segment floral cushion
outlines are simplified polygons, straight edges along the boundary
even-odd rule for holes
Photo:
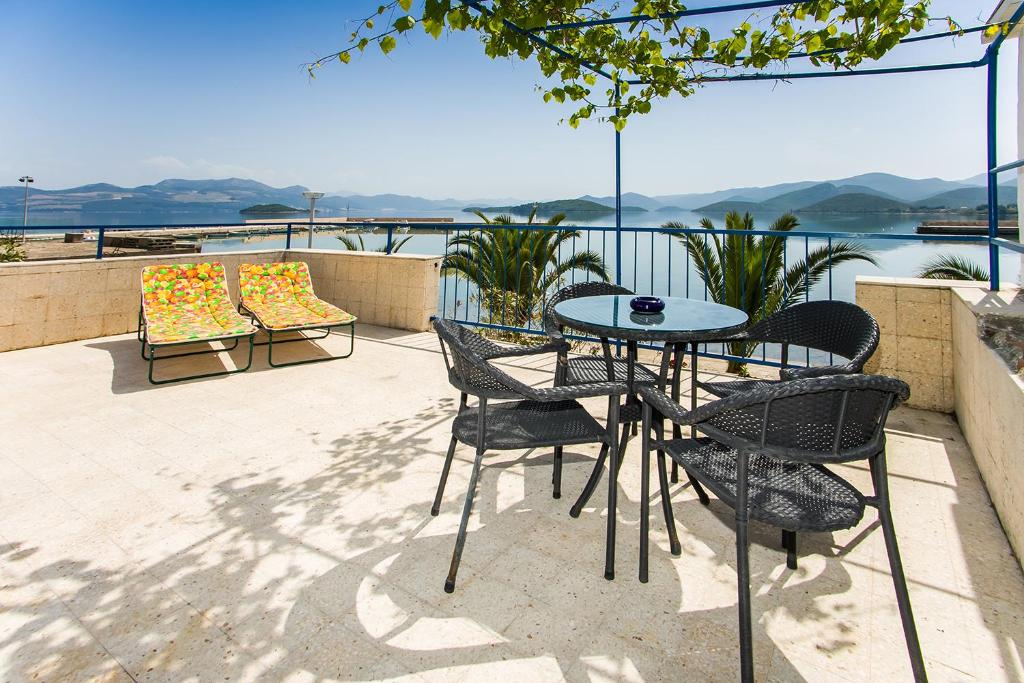
[[[152,344],[180,342],[251,334],[255,331],[251,324],[233,308],[228,295],[224,266],[220,263],[201,263],[146,266],[142,271],[142,284],[143,313],[148,341]]]
[[[356,317],[316,297],[314,293],[307,264],[302,262],[281,262],[266,264],[242,264],[239,268],[240,296],[242,305],[252,313],[263,327],[270,329],[283,329],[345,324],[356,321]]]

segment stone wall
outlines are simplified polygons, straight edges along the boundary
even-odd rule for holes
[[[418,331],[427,330],[438,301],[440,257],[397,254],[391,256],[375,253],[308,250],[267,250],[171,256],[123,257],[96,260],[13,263],[0,266],[0,352],[17,349],[126,333],[136,331],[142,267],[155,263],[205,260],[224,262],[233,301],[238,301],[237,267],[244,262],[271,262],[279,260],[305,260],[309,263],[317,295],[359,317],[361,322]]]
[[[441,257],[396,253],[388,256],[373,252],[307,250],[293,249],[288,252],[290,260],[303,260],[309,264],[317,295],[339,306],[367,323],[407,330],[424,331],[429,329],[429,318],[437,312],[439,293]]]
[[[953,369],[950,286],[963,282],[905,278],[859,277],[856,281],[856,302],[875,316],[881,329],[880,346],[864,368],[866,372],[900,377],[911,386],[910,406],[949,413],[953,411],[955,385]]]
[[[952,292],[952,325],[956,415],[1011,545],[1019,558],[1024,557],[1024,431],[1024,378],[1012,370],[993,348],[979,338],[979,317],[988,314],[1024,316],[1024,301],[1020,301],[1020,292],[1012,289],[994,293],[979,288],[954,288]]]

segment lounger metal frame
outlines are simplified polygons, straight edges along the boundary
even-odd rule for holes
[[[268,346],[268,365],[276,368],[307,364],[347,358],[354,352],[354,333],[356,320],[326,325],[320,325],[316,324],[295,326],[286,328],[271,328],[266,326],[253,311],[240,302],[238,306],[238,312],[249,316],[253,323],[262,331],[266,333],[268,340],[263,342],[254,342],[254,346]],[[349,327],[349,351],[342,355],[327,356],[280,363],[275,363],[273,359],[273,345],[302,341],[314,341],[327,338],[334,328]],[[274,334],[297,332],[302,336],[290,339],[274,340]],[[303,332],[323,330],[325,334],[315,337],[308,337]]]
[[[224,335],[224,336],[163,343],[153,343],[148,340],[145,318],[143,312],[143,307],[140,303],[138,318],[137,338],[140,343],[140,354],[143,360],[148,361],[148,379],[151,384],[158,385],[183,381],[235,374],[247,371],[252,363],[255,332],[242,335]],[[156,361],[195,355],[217,354],[231,351],[236,348],[240,339],[247,339],[249,343],[248,356],[245,366],[240,368],[160,380],[154,379],[154,366]],[[233,339],[233,344],[229,347],[218,349],[214,348],[167,355],[157,357],[156,352],[158,348],[173,347],[216,342],[225,342]]]

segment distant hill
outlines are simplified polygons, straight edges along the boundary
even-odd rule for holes
[[[963,207],[974,208],[980,205],[987,205],[987,187],[969,187],[943,192],[919,201],[915,205],[920,207],[957,209]],[[1017,203],[1017,183],[1008,183],[999,186],[998,197],[998,203],[1002,205]]]
[[[155,184],[129,188],[103,183],[92,184],[59,190],[49,190],[34,188],[29,192],[31,209],[50,212],[117,213],[163,212],[171,214],[216,210],[235,211],[256,204],[286,204],[300,200],[305,187],[297,186],[277,188],[252,180],[235,178],[200,180],[168,179]],[[0,187],[0,210],[20,209],[23,197],[21,187]]]
[[[549,216],[559,213],[574,214],[578,215],[585,214],[594,216],[614,213],[614,208],[597,202],[583,199],[572,199],[570,200],[557,200],[548,202],[530,203],[513,206],[481,207],[468,207],[463,210],[469,212],[479,211],[488,214],[494,214],[507,213],[515,215],[528,215],[536,207],[538,216]],[[643,212],[647,209],[635,206],[623,206],[621,211],[632,213]]]
[[[301,209],[277,203],[271,204],[260,204],[241,209],[239,213],[245,215],[264,215],[287,214],[309,214],[309,209]]]
[[[757,202],[737,201],[727,200],[710,204],[696,209],[698,212],[715,214],[735,211],[739,213],[752,213],[766,209],[762,203]]]
[[[711,192],[656,195],[650,196],[633,192],[623,193],[624,212],[696,210],[715,213],[731,210],[774,213],[804,209],[831,198],[849,194],[872,195],[920,207],[955,212],[966,206],[972,210],[987,201],[982,176],[953,181],[936,178],[912,179],[885,173],[869,173],[826,181],[795,181],[766,186],[739,187]],[[180,222],[191,213],[236,212],[258,204],[305,205],[301,195],[307,188],[296,185],[279,189],[251,179],[228,178],[220,179],[168,179],[149,185],[122,187],[107,183],[96,183],[63,189],[30,188],[31,210],[53,213],[74,212],[87,218],[92,214],[167,214]],[[527,214],[534,204],[508,197],[465,199],[436,199],[389,193],[371,195],[332,193],[317,202],[326,215],[350,212],[355,217],[362,215],[414,215],[420,212],[457,212],[469,207],[484,207],[485,211]],[[542,216],[562,211],[581,217],[610,215],[614,211],[615,197],[588,195],[540,204]],[[0,211],[19,212],[22,206],[23,186],[0,186]],[[1011,182],[1000,187],[1000,204],[1016,203],[1016,189]],[[864,206],[869,212],[879,205],[854,199],[825,206]]]
[[[906,211],[912,209],[910,205],[904,202],[874,194],[858,192],[840,194],[797,209],[802,213],[890,213]]]
[[[838,186],[854,185],[864,187],[902,201],[913,202],[940,193],[964,187],[969,184],[959,181],[950,181],[938,178],[913,179],[886,173],[867,173],[836,180],[828,181]]]
[[[374,195],[330,195],[318,201],[318,206],[341,211],[386,213],[393,212],[397,213],[423,211],[458,211],[466,205],[464,201],[453,199],[434,200],[421,197],[387,193]]]
[[[895,198],[867,186],[849,185],[842,186],[831,183],[821,183],[816,185],[784,194],[763,202],[763,207],[779,211],[792,211],[844,194],[856,193],[880,196],[891,199]]]
[[[666,205],[664,203],[652,197],[633,192],[626,192],[622,194],[622,204],[634,207],[638,207],[648,211],[660,209]],[[615,204],[615,197],[611,196],[597,197],[589,195],[583,195],[577,199],[584,201],[588,201],[600,204],[609,207],[614,208]]]

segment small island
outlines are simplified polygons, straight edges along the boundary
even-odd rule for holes
[[[509,206],[483,207],[466,207],[463,211],[473,213],[480,211],[486,213],[507,213],[524,216],[529,215],[532,210],[537,209],[537,216],[549,216],[559,213],[565,213],[571,216],[580,217],[584,214],[599,216],[616,213],[614,207],[583,199],[566,199],[546,202],[540,202]],[[621,210],[625,213],[646,212],[644,208],[633,206],[623,206]]]
[[[259,204],[246,208],[240,210],[239,213],[245,215],[271,215],[294,214],[308,214],[308,210],[292,207],[277,203]]]

